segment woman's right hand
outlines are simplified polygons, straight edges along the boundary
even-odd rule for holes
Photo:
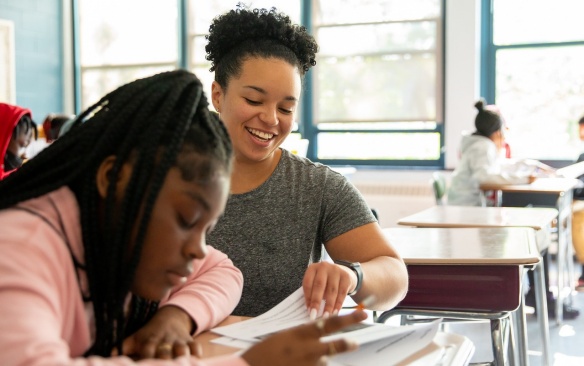
[[[358,345],[343,339],[324,343],[320,341],[321,337],[338,331],[348,326],[365,320],[368,316],[364,311],[358,310],[347,315],[341,316],[334,316],[327,319],[321,318],[314,322],[274,334],[263,341],[255,345],[242,354],[243,359],[252,366],[274,365],[287,366],[311,366],[323,364],[323,357],[356,349]]]

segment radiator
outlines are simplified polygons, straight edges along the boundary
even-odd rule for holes
[[[432,188],[430,182],[415,182],[391,181],[389,182],[377,182],[371,183],[361,182],[355,183],[356,188],[361,192],[369,206],[377,211],[381,227],[396,227],[399,219],[435,205],[435,200]]]

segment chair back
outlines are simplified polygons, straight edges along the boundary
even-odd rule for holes
[[[446,180],[444,176],[441,172],[434,172],[432,175],[431,182],[436,202],[437,205],[445,205],[446,184]]]

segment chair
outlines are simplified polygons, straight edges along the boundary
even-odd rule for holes
[[[431,182],[436,202],[437,205],[445,205],[445,196],[447,188],[446,185],[446,180],[444,176],[441,172],[434,172],[432,175]]]

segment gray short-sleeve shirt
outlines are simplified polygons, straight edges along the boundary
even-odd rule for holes
[[[359,192],[345,177],[326,166],[292,154],[282,149],[282,156],[273,174],[259,187],[249,192],[231,195],[228,200],[225,212],[207,239],[207,244],[225,252],[244,275],[244,285],[242,298],[233,315],[257,316],[270,309],[301,286],[303,277],[308,265],[321,259],[322,253],[322,244],[350,230],[375,221],[370,209]]]

